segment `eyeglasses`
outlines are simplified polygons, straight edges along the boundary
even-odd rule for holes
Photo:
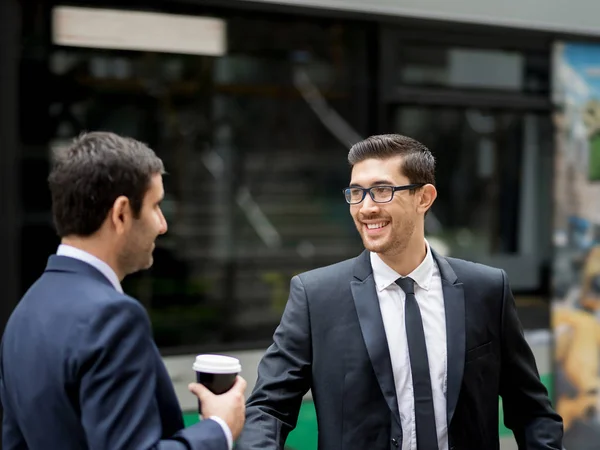
[[[362,202],[368,192],[373,201],[377,203],[386,203],[392,201],[395,191],[413,190],[425,185],[425,183],[415,183],[417,184],[412,184],[400,186],[374,186],[370,188],[350,187],[346,188],[343,190],[347,204],[358,204]]]

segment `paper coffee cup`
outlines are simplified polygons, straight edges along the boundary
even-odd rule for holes
[[[203,385],[216,395],[222,394],[228,391],[234,384],[237,376],[241,371],[241,366],[239,360],[229,356],[209,354],[197,355],[192,369],[196,372],[196,381]],[[198,398],[198,410],[200,414],[202,409],[200,400]]]
[[[212,392],[217,395],[227,392],[233,385],[237,376],[241,371],[241,366],[239,360],[229,356],[209,354],[197,355],[192,369],[196,372],[196,378],[197,382],[202,384]]]

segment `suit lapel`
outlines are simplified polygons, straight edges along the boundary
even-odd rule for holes
[[[366,346],[369,357],[382,392],[387,403],[399,425],[400,419],[398,405],[388,345],[380,309],[368,251],[364,251],[356,260],[354,270],[354,279],[351,283],[351,288],[363,338]]]
[[[462,382],[464,367],[466,346],[465,325],[466,318],[465,313],[465,303],[463,285],[459,281],[454,271],[446,259],[435,252],[432,252],[439,269],[441,277],[445,308],[447,343],[447,420],[450,425],[456,407]]]

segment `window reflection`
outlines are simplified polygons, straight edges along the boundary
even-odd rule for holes
[[[271,337],[287,299],[290,278],[295,274],[357,255],[363,249],[340,190],[348,183],[347,146],[343,136],[349,129],[333,131],[307,99],[317,91],[320,100],[351,124],[364,123],[365,108],[355,108],[358,99],[366,97],[357,81],[362,69],[355,63],[364,32],[357,26],[348,27],[333,23],[312,23],[241,19],[235,18],[228,23],[229,54],[219,58],[137,52],[119,52],[84,49],[56,49],[51,58],[51,70],[67,95],[51,106],[56,138],[68,138],[85,129],[111,130],[147,142],[166,164],[164,213],[169,223],[169,232],[158,240],[152,269],[126,278],[124,288],[148,308],[157,344],[163,348],[205,345],[242,341],[248,344]],[[312,88],[308,94],[299,90],[298,75]]]
[[[433,152],[437,161],[437,178],[438,196],[427,223],[427,230],[431,236],[439,238],[448,247],[450,255],[476,258],[481,255],[518,253],[522,247],[520,239],[524,238],[522,223],[531,211],[523,211],[525,192],[535,180],[527,175],[531,169],[536,173],[536,163],[524,160],[524,150],[526,146],[535,153],[539,152],[541,128],[547,121],[546,117],[537,117],[515,112],[483,111],[475,109],[419,107],[400,107],[394,110],[395,131],[404,133],[425,143]]]
[[[509,255],[517,258],[537,251],[536,226],[529,226],[524,212],[539,211],[531,206],[530,183],[537,159],[527,160],[524,149],[542,150],[541,131],[548,118],[527,113],[384,104],[393,85],[426,84],[456,92],[478,87],[498,89],[502,86],[473,86],[471,78],[449,78],[447,62],[451,47],[440,45],[412,51],[406,41],[394,43],[393,54],[401,56],[381,78],[375,55],[392,41],[379,42],[363,23],[262,13],[241,15],[230,12],[227,22],[228,53],[222,57],[214,57],[53,47],[41,58],[31,40],[24,53],[21,83],[23,165],[23,192],[22,265],[23,290],[42,272],[48,254],[55,250],[58,242],[51,227],[49,198],[42,173],[48,170],[48,149],[86,130],[110,130],[147,142],[163,159],[169,173],[165,178],[166,197],[163,204],[170,231],[158,241],[153,269],[126,278],[125,289],[148,307],[158,345],[164,349],[200,349],[204,344],[213,352],[223,343],[256,347],[269,342],[287,299],[290,278],[297,273],[355,256],[363,249],[340,190],[349,182],[348,145],[375,132],[398,132],[417,138],[430,147],[438,159],[438,199],[427,221],[428,235],[446,244],[449,255],[478,260],[483,256]],[[546,72],[544,60],[533,65],[531,55],[501,52],[522,69],[525,78],[507,77],[503,89],[544,93]],[[389,119],[372,113],[392,110],[392,125],[381,130],[380,123]],[[526,275],[519,286],[537,286],[537,278]],[[423,70],[427,64],[434,68],[429,77]],[[533,272],[540,270],[536,262],[527,266]],[[482,57],[468,52],[462,57]]]

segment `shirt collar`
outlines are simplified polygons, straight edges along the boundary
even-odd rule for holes
[[[65,244],[60,244],[57,250],[56,254],[62,256],[68,257],[82,261],[90,265],[99,271],[108,279],[118,292],[123,293],[123,290],[117,275],[109,265],[95,256],[81,249]]]
[[[390,267],[381,259],[377,253],[371,252],[370,257],[375,283],[378,291],[380,292],[386,289],[391,285],[395,284],[396,280],[402,276]],[[414,280],[419,287],[427,291],[429,289],[433,273],[434,262],[429,243],[425,239],[426,247],[426,254],[424,259],[419,266],[412,271],[408,276]]]

